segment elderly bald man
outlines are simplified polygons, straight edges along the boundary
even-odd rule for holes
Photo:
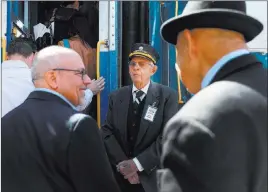
[[[164,132],[162,161],[163,165],[174,177],[183,192],[267,192],[267,72],[257,58],[249,52],[246,43],[255,38],[263,29],[262,23],[246,14],[246,3],[242,1],[192,1],[187,4],[182,15],[166,21],[162,26],[161,32],[164,39],[170,43],[176,45],[177,53],[177,64],[181,74],[182,80],[190,92],[196,94],[168,123]],[[181,191],[174,186],[174,181],[167,176],[163,178],[166,188],[161,190],[166,192]]]
[[[90,78],[86,75],[84,65],[80,56],[73,50],[61,47],[53,46],[44,49],[39,52],[35,58],[32,69],[33,81],[36,88],[28,97],[25,102],[2,118],[1,136],[2,142],[1,156],[2,166],[2,191],[9,192],[53,192],[57,191],[68,192],[83,192],[90,191],[115,192],[119,191],[112,172],[96,122],[89,116],[77,113],[75,106],[79,105],[83,101],[85,89],[90,82]]]

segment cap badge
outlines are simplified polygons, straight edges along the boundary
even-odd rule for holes
[[[142,51],[143,49],[142,45],[141,47],[140,45],[139,50]]]

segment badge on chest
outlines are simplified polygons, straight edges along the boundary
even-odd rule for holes
[[[152,122],[153,122],[157,111],[158,110],[156,106],[155,108],[155,103],[152,104],[154,105],[148,105],[148,107],[145,114],[144,119],[149,121]]]

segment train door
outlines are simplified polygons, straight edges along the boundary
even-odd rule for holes
[[[175,69],[175,51],[174,46],[169,45],[161,39],[160,32],[160,25],[166,20],[182,12],[186,2],[176,1],[169,1],[165,2],[157,1],[132,2],[122,1],[100,1],[99,6],[99,42],[98,47],[99,75],[104,76],[107,83],[104,91],[100,95],[100,101],[99,103],[102,123],[104,121],[108,107],[108,96],[110,92],[122,86],[131,84],[128,72],[128,56],[132,44],[140,42],[143,43],[149,43],[158,51],[161,56],[160,60],[158,63],[158,71],[152,78],[153,81],[164,84],[178,90],[179,86],[180,98],[178,99],[182,102],[188,98],[189,94],[178,79]]]
[[[119,63],[121,63],[120,58],[121,51],[120,47],[121,43],[120,37],[121,31],[120,21],[122,18],[120,17],[122,9],[121,8],[121,1],[99,1],[99,41],[97,47],[97,78],[103,76],[106,80],[105,88],[98,96],[97,104],[98,112],[98,123],[100,124],[104,122],[106,115],[108,107],[108,96],[110,92],[118,88],[120,83],[121,78]]]

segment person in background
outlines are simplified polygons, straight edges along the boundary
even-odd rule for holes
[[[178,110],[178,93],[170,88],[166,86],[149,81],[151,77],[157,70],[157,63],[159,56],[153,47],[149,45],[141,43],[133,44],[129,58],[129,71],[133,84],[119,89],[110,94],[109,99],[109,106],[106,120],[101,129],[108,155],[113,168],[116,172],[117,180],[122,191],[133,192],[157,192],[156,172],[160,165],[160,160],[162,137],[162,131],[166,123]]]
[[[20,38],[29,44],[33,50],[34,53],[36,54],[38,52],[36,42],[31,38],[33,37],[22,37],[24,38]]]
[[[161,33],[164,40],[176,46],[177,54],[177,63],[183,83],[191,93],[195,94],[167,124],[164,130],[163,143],[162,163],[164,168],[172,173],[163,175],[168,176],[173,175],[175,179],[162,178],[166,183],[160,186],[167,187],[159,191],[172,192],[181,190],[175,188],[174,179],[183,192],[267,192],[267,71],[262,67],[262,63],[248,50],[247,43],[255,38],[263,29],[263,23],[246,14],[246,1],[190,1],[186,6],[182,14],[167,21],[161,26]]]
[[[2,76],[1,80],[2,90],[2,105],[1,110],[2,108],[1,118],[10,111],[17,107],[19,105],[27,98],[29,94],[34,88],[31,78],[31,74],[30,70],[34,56],[36,50],[29,44],[29,40],[25,38],[17,38],[11,42],[8,46],[7,51],[8,60],[4,61],[2,64]]]
[[[53,192],[57,191],[72,192],[83,192],[87,191],[98,192],[119,192],[105,149],[96,121],[89,116],[77,112],[75,107],[81,104],[84,100],[85,91],[91,80],[85,72],[85,68],[81,57],[73,50],[57,46],[51,46],[40,51],[34,59],[31,71],[32,75],[32,79],[36,88],[34,89],[23,103],[2,118],[1,137],[2,146],[1,151],[1,163],[2,167],[1,188],[2,192]]]

